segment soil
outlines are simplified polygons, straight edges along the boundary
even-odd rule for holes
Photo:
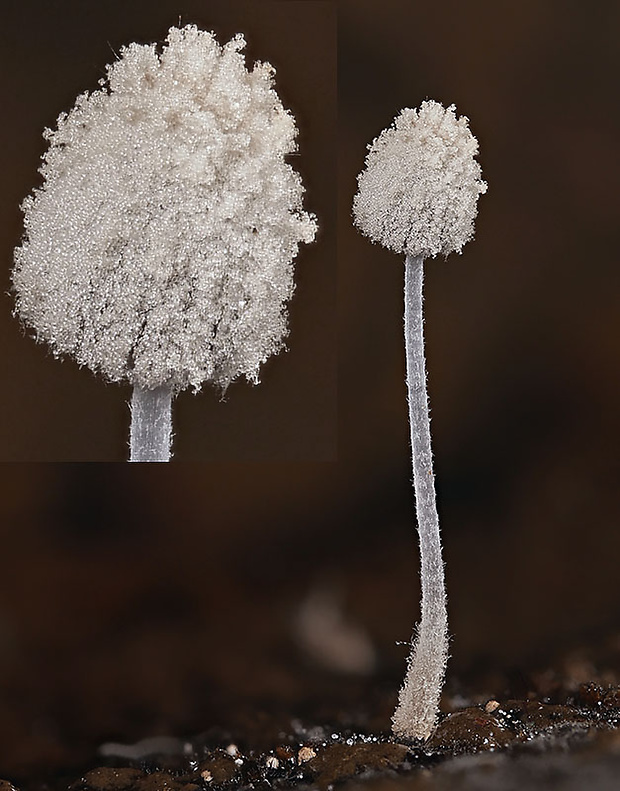
[[[394,695],[377,693],[370,696],[371,707],[360,709],[359,700],[333,714],[329,720],[311,718],[310,714],[297,718],[256,709],[237,712],[237,725],[231,729],[213,728],[202,734],[180,738],[168,736],[146,738],[133,743],[105,743],[82,765],[39,779],[14,778],[0,781],[0,791],[197,791],[204,789],[298,789],[388,791],[405,789],[580,789],[589,784],[598,791],[615,788],[620,771],[620,686],[614,684],[583,683],[573,690],[570,681],[547,669],[519,679],[519,684],[530,689],[524,698],[489,698],[476,704],[464,698],[465,683],[460,692],[444,696],[443,707],[454,709],[443,713],[436,731],[425,744],[405,744],[397,741],[385,730],[375,730],[374,722],[388,722]],[[360,694],[369,702],[368,690],[349,683],[340,699]],[[333,692],[331,680],[324,678],[325,694]]]

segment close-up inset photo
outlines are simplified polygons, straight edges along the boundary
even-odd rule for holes
[[[5,166],[3,254],[11,306],[4,300],[3,337],[6,377],[2,459],[6,461],[115,461],[333,459],[336,445],[335,258],[333,195],[335,191],[335,41],[333,9],[324,3],[212,3],[160,4],[155,11],[146,4],[107,3],[94,10],[72,1],[53,5],[32,2],[12,6],[4,22],[5,87],[17,121],[5,126],[6,146],[14,151]],[[310,75],[308,59],[317,59]]]

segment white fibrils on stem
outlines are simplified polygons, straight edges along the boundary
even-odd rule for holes
[[[38,341],[47,342],[57,357],[69,356],[111,382],[127,382],[135,388],[134,401],[167,386],[174,397],[184,389],[198,390],[208,381],[223,391],[239,376],[257,384],[260,368],[267,358],[283,349],[287,330],[287,304],[294,292],[293,263],[300,244],[314,240],[317,219],[302,208],[304,186],[286,158],[296,151],[296,124],[274,90],[274,69],[265,62],[246,69],[242,34],[221,46],[213,34],[190,26],[171,28],[163,46],[131,44],[124,47],[95,92],[81,94],[70,111],[59,116],[56,128],[44,130],[49,144],[40,169],[44,182],[23,202],[24,236],[15,253],[13,280],[17,314]],[[147,427],[132,427],[131,454],[150,455],[135,445]],[[132,415],[155,414],[134,404]]]
[[[423,267],[425,259],[461,251],[464,244],[473,237],[478,197],[488,189],[475,156],[479,147],[465,117],[456,118],[454,105],[446,108],[434,101],[424,101],[418,110],[406,109],[370,145],[364,169],[358,178],[358,191],[354,199],[353,212],[355,225],[373,241],[405,255],[405,341],[409,416],[417,523],[420,547],[422,600],[420,621],[413,638],[406,674],[392,722],[394,735],[405,740],[426,740],[436,726],[448,655],[448,629],[444,571],[435,490],[427,393],[423,327]]]

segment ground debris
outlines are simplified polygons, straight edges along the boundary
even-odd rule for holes
[[[246,791],[284,791],[309,788],[329,791],[333,788],[354,789],[361,779],[369,791],[377,783],[396,788],[403,783],[411,790],[431,777],[447,776],[449,766],[461,767],[458,758],[496,754],[508,762],[518,760],[524,748],[543,756],[563,746],[570,751],[576,744],[584,754],[599,752],[615,762],[620,754],[618,687],[583,684],[567,703],[548,703],[533,699],[501,698],[450,712],[442,717],[436,730],[425,744],[400,744],[388,733],[364,733],[340,728],[338,723],[306,724],[299,720],[292,721],[287,731],[278,732],[278,741],[254,750],[247,733],[239,733],[233,744],[228,733],[201,735],[192,740],[180,740],[177,754],[164,753],[133,761],[117,755],[103,758],[112,765],[101,765],[80,774],[76,780],[30,783],[24,787],[0,780],[0,791],[168,791]]]
[[[516,739],[516,734],[509,729],[495,716],[478,707],[471,707],[447,715],[440,723],[437,729],[425,746],[430,752],[449,753],[456,754],[497,748],[506,746]]]
[[[93,769],[86,773],[81,780],[72,787],[71,791],[115,791],[126,791],[133,788],[137,780],[144,776],[144,772],[138,769],[126,767],[122,768],[104,767],[106,766]]]
[[[198,766],[198,772],[203,779],[210,784],[217,785],[230,782],[236,777],[239,768],[233,756],[230,752],[222,750],[217,750],[210,753],[208,757],[200,762]]]
[[[324,748],[319,750],[316,756],[308,762],[308,767],[312,772],[320,789],[327,789],[336,782],[351,778],[361,773],[366,774],[380,772],[395,768],[403,764],[409,751],[406,746],[389,742],[369,743],[361,743],[352,744],[340,743],[328,745]]]
[[[588,708],[596,708],[608,710],[620,710],[620,687],[615,685],[609,685],[606,687],[593,683],[580,684],[576,697],[576,703]]]

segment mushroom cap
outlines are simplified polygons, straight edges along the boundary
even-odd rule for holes
[[[481,178],[481,168],[475,157],[478,151],[478,142],[470,130],[466,116],[456,117],[454,104],[446,108],[436,101],[429,100],[422,103],[419,109],[403,109],[389,128],[385,129],[369,146],[364,169],[358,177],[358,191],[354,198],[353,211],[355,225],[374,242],[378,242],[393,251],[426,258],[458,252],[473,237],[478,196],[486,192],[487,184]]]
[[[285,158],[296,151],[295,119],[283,106],[273,86],[274,69],[264,62],[246,69],[241,34],[221,46],[213,34],[190,26],[171,29],[163,47],[133,44],[123,48],[96,91],[79,96],[73,108],[59,117],[56,129],[44,132],[49,144],[41,169],[43,183],[23,203],[25,234],[15,253],[13,280],[18,315],[40,341],[48,342],[56,356],[68,355],[110,381],[126,381],[147,390],[170,384],[176,391],[210,382],[224,389],[239,375],[258,382],[259,368],[268,357],[282,349],[287,331],[287,303],[294,291],[293,262],[301,242],[311,242],[316,232],[316,219],[302,209],[302,180]]]

